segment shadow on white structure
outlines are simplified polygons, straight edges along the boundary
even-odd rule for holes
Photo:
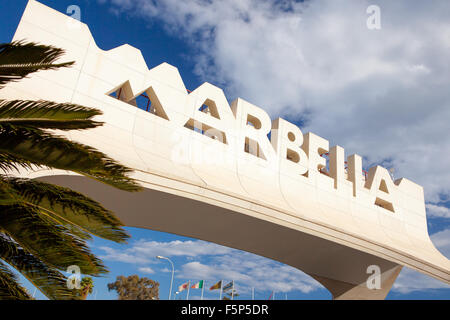
[[[0,92],[0,98],[15,99],[45,99],[60,102],[72,102],[99,109],[105,113],[97,119],[105,122],[104,126],[92,130],[64,133],[72,139],[92,146],[135,170],[134,176],[146,190],[138,193],[128,193],[64,171],[35,171],[24,175],[74,188],[98,200],[115,212],[127,226],[147,228],[205,240],[254,253],[291,265],[312,276],[330,290],[334,299],[384,299],[403,265],[450,284],[450,262],[433,245],[428,235],[423,191],[422,187],[404,178],[393,181],[387,170],[379,166],[371,168],[368,173],[363,174],[361,157],[355,154],[345,158],[344,148],[337,146],[330,148],[328,141],[312,133],[303,134],[298,127],[282,119],[271,120],[264,110],[242,99],[238,99],[229,104],[222,90],[208,82],[189,93],[176,68],[165,63],[149,70],[140,51],[127,44],[105,52],[97,47],[87,26],[35,1],[30,0],[13,40],[28,40],[66,49],[65,61],[76,61],[75,66],[68,69],[40,72],[29,78],[9,85]],[[368,278],[367,267],[377,265],[381,271],[381,289],[369,289],[366,284]]]

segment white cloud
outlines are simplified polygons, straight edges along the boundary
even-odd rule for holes
[[[134,14],[148,21],[161,23],[175,36],[186,37],[197,51],[194,60],[196,72],[205,80],[225,87],[229,99],[239,96],[268,110],[273,116],[282,115],[292,120],[303,118],[308,120],[304,132],[310,130],[346,148],[349,154],[356,152],[368,158],[368,163],[381,162],[396,168],[396,177],[404,176],[424,186],[428,201],[439,202],[439,196],[450,197],[450,171],[446,168],[450,160],[450,141],[447,137],[450,114],[450,65],[447,60],[450,47],[450,25],[448,21],[449,1],[433,1],[432,5],[422,2],[377,0],[381,10],[381,30],[368,30],[366,26],[367,8],[373,1],[338,1],[312,0],[303,2],[285,1],[279,2],[251,0],[189,0],[185,1],[169,0],[158,2],[147,0],[109,0],[114,10]]]
[[[450,218],[450,209],[447,207],[428,203],[426,204],[427,214],[430,218],[431,217]]]
[[[148,267],[141,267],[137,269],[139,270],[139,271],[143,273],[152,274],[156,273],[155,272],[152,268]]]
[[[168,256],[180,256],[195,257],[203,255],[216,254],[225,254],[231,251],[232,249],[211,243],[199,240],[195,241],[190,240],[184,241],[177,240],[168,242],[161,242],[144,240],[140,240],[135,242],[130,252],[142,255],[146,257],[153,258],[157,255]]]
[[[183,263],[176,266],[176,278],[183,282],[190,279],[193,283],[198,280],[206,280],[206,289],[220,280],[229,281],[234,280],[237,291],[241,294],[248,296],[253,287],[256,292],[273,291],[280,293],[288,293],[294,291],[299,291],[307,293],[323,288],[318,282],[298,269],[279,263],[263,257],[199,240],[160,242],[141,239],[132,243],[130,247],[120,250],[107,247],[99,247],[108,254],[99,256],[104,260],[117,261],[131,264],[144,265],[157,262],[155,256],[159,254],[173,258],[183,258]],[[393,290],[404,294],[409,292],[447,288],[450,286],[439,281],[410,269],[404,268],[393,286]],[[435,246],[443,254],[450,258],[450,228],[431,235],[431,239]],[[146,266],[142,266],[137,269],[144,273],[153,274],[157,272],[172,272],[165,266],[160,270],[156,271]]]
[[[159,242],[142,239],[136,241],[128,248],[124,250],[118,250],[108,247],[99,247],[108,254],[99,256],[105,260],[109,260],[132,263],[143,264],[153,263],[157,262],[156,257],[158,255],[171,257],[175,256],[192,257],[196,257],[204,255],[217,254],[225,254],[231,251],[232,249],[203,241],[181,241],[177,240],[168,242]]]
[[[441,289],[449,289],[450,287],[449,285],[411,269],[403,268],[399,276],[393,286],[392,290],[405,294],[416,291],[432,290]]]
[[[164,242],[150,241],[141,239],[132,243],[130,247],[120,250],[107,247],[99,247],[108,254],[99,257],[110,261],[118,261],[133,264],[145,264],[158,262],[154,257],[158,254],[173,258],[184,258],[186,262],[176,269],[176,278],[185,280],[190,279],[194,281],[199,280],[206,280],[209,286],[221,279],[228,281],[234,280],[236,289],[241,293],[249,293],[253,286],[257,291],[274,290],[278,292],[288,292],[297,290],[307,293],[322,287],[319,283],[304,273],[292,267],[249,253],[198,240],[176,241]],[[151,274],[156,272],[147,266],[139,267],[139,271]],[[165,267],[159,272],[172,272]],[[208,263],[197,261],[203,258]],[[194,261],[188,258],[195,257]]]
[[[450,289],[449,285],[442,282],[426,275],[420,273],[411,269],[404,268],[397,279],[393,286],[393,290],[402,293],[407,293],[415,291],[431,290],[440,289]],[[433,243],[440,252],[448,258],[450,258],[450,229],[445,229],[445,230],[438,232],[434,234],[430,237]]]
[[[117,250],[113,248],[102,246],[103,247],[99,247],[99,249],[105,251],[106,254],[100,255],[99,256],[101,259],[109,261],[115,261],[134,264],[146,264],[151,262],[152,261],[148,258],[143,256],[139,256],[128,252],[123,250]]]
[[[431,237],[430,237],[432,241],[436,248],[438,248],[441,253],[449,259],[450,259],[450,229],[446,229],[431,235]]]
[[[226,282],[233,280],[235,281],[235,287],[238,292],[248,295],[253,287],[256,291],[274,291],[280,293],[285,293],[293,291],[300,291],[304,293],[308,293],[323,287],[316,281],[301,271],[292,267],[249,253],[234,250],[231,254],[210,257],[207,265],[197,261],[187,263],[182,266],[181,271],[178,275],[179,278],[188,279],[204,279],[211,285],[222,279]]]

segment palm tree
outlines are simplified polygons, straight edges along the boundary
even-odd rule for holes
[[[81,288],[80,297],[82,300],[86,300],[88,295],[92,293],[93,291],[94,285],[93,281],[91,277],[84,277],[81,281]]]
[[[101,126],[103,123],[92,120],[94,116],[101,115],[100,111],[74,104],[44,101],[0,100],[0,299],[27,299],[32,298],[19,283],[12,268],[18,271],[50,299],[73,299],[74,295],[66,285],[66,278],[62,272],[72,265],[79,266],[83,274],[97,276],[106,273],[107,269],[97,257],[91,253],[86,243],[93,235],[117,242],[124,242],[129,237],[122,228],[123,224],[108,210],[92,199],[70,189],[35,180],[15,177],[11,175],[15,170],[43,168],[52,168],[69,170],[127,191],[136,191],[140,189],[136,182],[127,175],[132,171],[91,147],[67,139],[57,134],[55,130],[82,130]],[[55,64],[55,61],[63,55],[64,51],[55,47],[22,42],[0,44],[0,90],[9,82],[19,80],[36,71],[55,69],[72,66],[73,62]]]

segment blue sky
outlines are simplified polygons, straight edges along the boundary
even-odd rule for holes
[[[330,140],[331,145],[337,144],[345,146],[348,153],[357,152],[365,157],[366,167],[377,162],[395,169],[395,175],[407,177],[425,186],[429,232],[435,244],[446,256],[450,257],[450,169],[450,145],[447,122],[450,117],[449,74],[448,51],[450,47],[449,2],[436,0],[434,6],[424,7],[418,2],[399,1],[395,6],[381,0],[382,30],[370,33],[364,27],[368,2],[311,0],[304,4],[285,1],[275,5],[269,1],[233,0],[226,2],[210,1],[207,6],[195,0],[154,2],[149,0],[43,0],[41,2],[64,13],[71,4],[81,8],[81,20],[88,25],[99,47],[106,50],[128,43],[141,50],[150,69],[165,61],[178,68],[187,87],[192,90],[205,81],[222,87],[230,101],[239,96],[262,107],[273,116],[281,116]],[[167,298],[170,279],[169,263],[155,259],[155,254],[168,256],[174,261],[176,270],[174,288],[186,281],[207,280],[207,288],[222,278],[226,281],[234,280],[242,298],[250,298],[250,288],[255,287],[256,299],[267,299],[273,290],[278,299],[330,299],[329,292],[303,273],[284,265],[261,257],[197,240],[149,230],[127,228],[132,238],[126,246],[96,238],[91,244],[92,251],[102,258],[111,271],[106,277],[94,279],[96,288],[90,299],[116,299],[115,292],[107,292],[106,285],[120,275],[138,274],[159,281],[161,298]],[[450,287],[413,271],[404,269],[387,299],[450,299]],[[11,41],[27,0],[0,0],[0,42]],[[205,290],[205,298],[217,298],[218,292]],[[190,297],[200,297],[200,290],[191,290]],[[178,298],[186,297],[183,291]]]

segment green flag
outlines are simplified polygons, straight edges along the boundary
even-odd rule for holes
[[[201,280],[195,284],[190,287],[193,289],[202,289],[203,287],[203,282],[205,281]]]

